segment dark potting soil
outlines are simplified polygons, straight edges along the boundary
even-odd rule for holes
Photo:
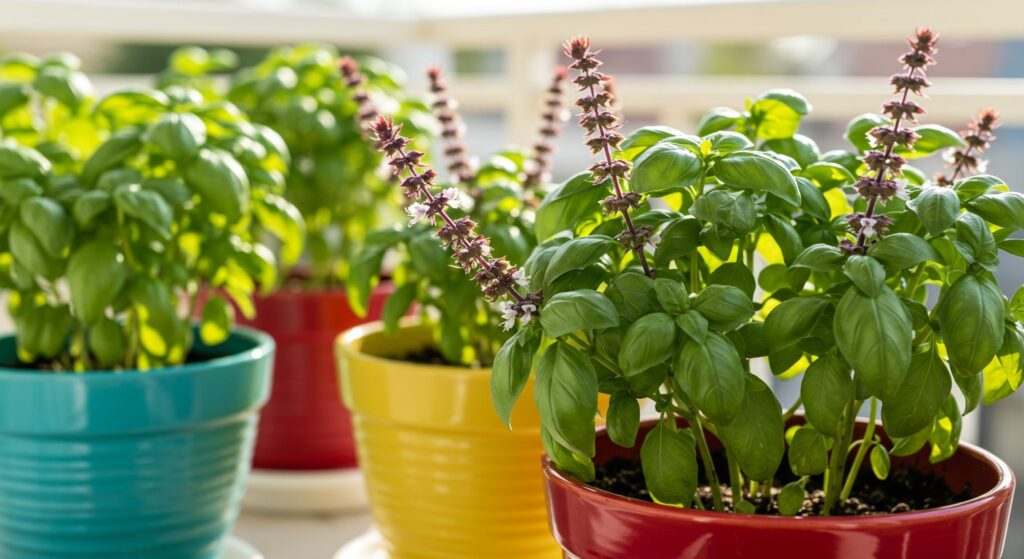
[[[432,365],[455,366],[462,366],[457,364],[453,364],[446,360],[439,350],[434,347],[427,347],[417,351],[408,353],[403,356],[398,357],[398,360],[421,364]]]
[[[896,513],[934,508],[963,502],[974,496],[969,486],[958,493],[954,492],[941,478],[930,472],[922,472],[914,469],[894,470],[886,480],[878,480],[867,467],[861,471],[850,498],[833,515],[854,516]],[[617,457],[597,467],[595,480],[590,486],[622,496],[651,502],[640,463],[629,459]],[[804,505],[798,516],[818,516],[825,505],[820,476],[807,482]],[[776,479],[769,498],[747,496],[747,500],[754,504],[758,514],[779,515],[775,498],[784,484],[794,479]],[[698,488],[697,494],[706,510],[713,510],[712,488],[705,484]],[[715,456],[719,479],[728,479],[727,468],[723,456]],[[725,509],[732,511],[732,490],[724,484],[721,489]],[[705,479],[702,468],[699,479]]]

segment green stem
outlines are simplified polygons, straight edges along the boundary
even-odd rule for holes
[[[878,401],[873,396],[870,400],[870,410],[868,424],[854,460],[850,469],[847,474],[846,482],[843,487],[840,498],[843,502],[848,499],[855,483],[861,466],[866,455],[871,445],[875,431],[878,408]]]
[[[783,417],[784,421],[788,420],[798,411],[802,404],[802,397],[798,397],[796,401],[785,412]]]
[[[732,489],[733,508],[735,512],[738,502],[743,501],[742,477],[738,463],[733,457],[731,453],[727,451],[727,459],[729,467],[730,477],[730,482]]]
[[[856,414],[859,406],[855,396],[851,395],[845,411],[846,427],[837,440],[830,455],[830,461],[826,477],[827,481],[825,485],[825,506],[822,512],[822,516],[829,516],[835,507],[839,497],[847,460],[849,447],[856,419]]]
[[[918,266],[909,282],[908,282],[905,293],[906,297],[913,299],[915,293],[920,283],[923,278],[926,267],[926,263],[920,263]]]
[[[724,512],[724,505],[721,493],[720,482],[712,460],[712,456],[704,431],[704,427],[700,419],[699,414],[684,414],[684,416],[693,428],[695,432],[699,451],[705,470],[709,485],[711,489],[715,510],[718,512]],[[675,409],[682,411],[679,407]]]
[[[698,263],[699,253],[695,250],[691,253],[690,268],[690,293],[696,294],[699,290],[700,280],[699,261]]]

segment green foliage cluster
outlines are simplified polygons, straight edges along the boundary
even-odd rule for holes
[[[227,336],[234,318],[233,306],[222,296],[208,296],[200,309],[199,285],[207,284],[227,295],[246,315],[253,312],[252,298],[258,285],[268,289],[278,282],[275,254],[251,235],[256,225],[278,234],[287,246],[302,231],[296,210],[281,197],[290,155],[280,136],[265,126],[251,123],[231,102],[206,99],[197,89],[171,85],[162,90],[124,89],[97,100],[75,56],[59,55],[42,59],[18,55],[0,60],[0,284],[9,294],[9,309],[16,325],[20,360],[64,370],[146,369],[185,362],[194,338],[190,317],[201,313],[200,335],[206,344],[217,344]]]
[[[1024,256],[1024,242],[1010,236],[1024,228],[1024,197],[991,175],[961,177],[948,186],[933,185],[911,165],[901,167],[907,196],[880,202],[871,211],[887,220],[888,230],[859,250],[851,239],[848,215],[866,212],[867,199],[855,197],[871,130],[890,125],[890,118],[867,114],[852,119],[845,133],[853,148],[823,153],[798,127],[812,105],[796,91],[774,89],[748,101],[743,111],[717,108],[703,118],[695,135],[662,126],[644,127],[616,142],[613,125],[593,128],[595,153],[609,143],[609,155],[632,166],[616,185],[583,172],[551,190],[538,209],[534,229],[539,244],[524,265],[532,293],[543,293],[540,319],[523,324],[496,355],[492,389],[496,407],[506,422],[533,371],[546,451],[559,467],[585,482],[594,478],[595,420],[599,393],[611,396],[606,419],[609,438],[625,448],[639,444],[648,489],[660,504],[694,507],[698,482],[711,485],[716,510],[724,507],[704,432],[711,432],[724,443],[736,512],[751,512],[786,462],[801,479],[784,488],[776,504],[784,514],[796,514],[803,505],[804,485],[811,476],[824,476],[828,511],[848,495],[865,459],[879,478],[888,476],[891,456],[909,456],[928,445],[933,463],[951,457],[958,445],[963,415],[1015,392],[1024,380],[1024,287],[1007,300],[992,276],[1003,255]],[[958,133],[925,123],[911,128],[921,139],[894,152],[909,160],[965,145]],[[763,359],[779,377],[801,376],[801,401],[785,412],[766,383],[751,371]],[[568,48],[581,70],[582,105],[593,104],[594,88],[587,91],[589,43],[576,39]],[[894,444],[885,445],[872,425],[860,440],[853,440],[855,418],[865,405],[873,422],[879,415]],[[630,211],[631,227],[618,212],[601,212],[601,203],[623,198],[626,187],[646,202]],[[640,403],[652,400],[662,420],[640,441]],[[649,243],[639,249],[623,236],[625,228],[654,231]],[[787,429],[787,422],[802,402],[807,423]],[[653,270],[646,275],[637,254],[642,250]],[[707,478],[699,481],[698,459],[704,461]],[[596,108],[595,121],[616,122]],[[956,391],[967,401],[959,406]]]

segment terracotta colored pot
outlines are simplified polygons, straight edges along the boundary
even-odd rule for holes
[[[256,319],[239,321],[270,334],[277,344],[271,401],[262,410],[254,458],[254,468],[286,470],[319,470],[353,468],[358,466],[350,416],[340,400],[333,354],[333,343],[338,334],[350,328],[379,318],[384,302],[394,289],[389,282],[377,287],[372,294],[367,318],[360,318],[354,313],[343,290],[316,291],[284,290],[256,300]]]
[[[432,331],[409,320],[396,337],[385,334],[379,324],[357,327],[339,337],[337,349],[344,401],[352,410],[361,466],[366,481],[372,512],[390,559],[555,559],[561,554],[548,529],[543,478],[536,462],[543,452],[539,432],[540,422],[533,401],[532,382],[526,389],[512,417],[513,432],[502,424],[490,401],[490,370],[421,364],[402,360],[404,356],[434,345]]]
[[[936,470],[956,491],[969,482],[979,496],[960,504],[923,511],[865,517],[801,518],[738,515],[665,507],[590,488],[557,469],[545,458],[544,462],[552,530],[565,551],[565,559],[886,559],[1001,559],[1015,481],[1013,473],[1002,460],[975,446],[963,443],[954,458],[934,466],[928,463],[926,450],[912,457],[893,460],[893,469],[911,467]],[[616,456],[636,458],[640,450],[617,447],[602,430],[598,431],[597,460],[599,464]],[[655,425],[650,420],[641,427],[644,434]]]

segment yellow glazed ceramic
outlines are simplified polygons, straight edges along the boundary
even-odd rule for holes
[[[533,404],[533,382],[527,387],[512,417],[513,432],[503,426],[491,404],[489,370],[418,364],[395,359],[433,346],[431,330],[410,322],[394,337],[385,334],[378,323],[353,329],[339,336],[336,347],[344,401],[352,412],[360,464],[366,479],[373,515],[392,559],[556,559],[562,556],[548,529],[540,459],[543,452],[539,436],[540,421]]]

